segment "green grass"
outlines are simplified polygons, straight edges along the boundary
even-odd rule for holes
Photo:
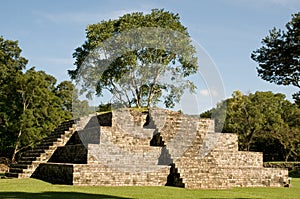
[[[47,199],[51,198],[74,199],[99,199],[103,198],[110,199],[138,198],[147,199],[164,199],[168,198],[175,199],[184,199],[191,198],[189,199],[202,198],[276,198],[280,199],[285,198],[296,199],[300,197],[300,179],[292,179],[292,188],[237,188],[225,190],[193,190],[170,187],[84,187],[60,185],[54,185],[34,179],[0,179],[0,198],[6,198],[23,199],[27,198],[34,199]]]

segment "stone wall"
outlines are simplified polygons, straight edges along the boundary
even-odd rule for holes
[[[72,185],[73,183],[73,175],[74,171],[73,169],[74,165],[73,164],[59,163],[41,163],[38,168],[37,168],[33,174],[33,177],[50,183],[57,184],[63,184]]]
[[[73,182],[74,185],[86,186],[87,185],[92,186],[90,185],[111,186],[163,186],[166,184],[166,180],[169,173],[169,167],[165,166],[159,166],[156,170],[144,172],[132,172],[131,170],[127,172],[123,170],[118,170],[118,169],[106,166],[100,163],[94,163],[93,164],[83,165],[74,165]]]
[[[55,152],[52,156],[48,162],[63,163],[85,164],[87,164],[87,150],[85,146],[81,144],[77,145],[67,145],[63,147],[58,147]]]

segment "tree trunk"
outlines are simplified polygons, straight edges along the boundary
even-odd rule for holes
[[[136,104],[137,108],[141,108],[140,102],[139,100]]]
[[[288,162],[289,155],[286,155],[285,158],[285,162]]]
[[[13,163],[15,160],[16,155],[19,150],[18,151],[19,148],[20,138],[22,134],[22,132],[20,129],[19,131],[16,142],[14,149],[13,156],[12,154],[12,159],[11,159]]]
[[[248,139],[245,145],[245,147],[246,151],[250,151],[250,142],[248,142]]]
[[[286,148],[288,147],[284,147],[285,161],[286,162],[287,162],[290,156],[292,151],[288,149]],[[288,152],[285,151],[289,150],[288,151]]]
[[[253,136],[255,132],[255,130],[253,129],[251,129],[249,134],[246,134],[246,142],[245,147],[246,145],[246,151],[250,151],[251,144]]]
[[[151,96],[153,95],[149,96],[147,104],[147,109],[149,110],[151,105],[152,99],[153,97]]]

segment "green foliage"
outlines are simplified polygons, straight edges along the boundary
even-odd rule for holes
[[[62,108],[67,111],[72,112],[72,107],[73,99],[77,99],[78,97],[78,95],[74,96],[77,92],[75,90],[75,86],[69,81],[64,81],[60,83],[59,83],[55,89],[54,91],[55,91],[56,96],[57,96],[64,101],[62,103]]]
[[[300,109],[300,91],[293,94],[293,99],[295,100],[295,104],[297,104]]]
[[[104,88],[114,95],[119,103],[123,103],[130,107],[134,105],[138,107],[148,106],[148,108],[159,102],[162,96],[166,107],[172,107],[180,100],[184,89],[189,89],[193,91],[195,87],[193,83],[185,79],[190,75],[196,73],[198,68],[197,59],[194,55],[195,51],[187,32],[186,28],[180,23],[178,14],[175,14],[161,10],[154,9],[150,14],[145,14],[138,12],[126,14],[118,19],[105,21],[87,26],[86,35],[87,39],[84,44],[76,49],[74,54],[76,69],[68,71],[71,79],[79,81],[83,80],[83,84],[81,92],[88,92],[87,96],[96,91],[97,95],[102,95]],[[170,82],[162,82],[158,78],[166,74],[170,75]],[[106,57],[100,59],[94,49],[102,48],[100,55]],[[174,86],[175,80],[184,80]],[[85,70],[86,65],[95,67]],[[140,38],[148,38],[145,41]]]
[[[296,170],[293,170],[289,171],[289,176],[295,178],[300,178],[300,171],[295,169]]]
[[[224,110],[223,107],[227,104],[226,117],[223,130],[223,132],[239,133],[239,146],[241,150],[249,150],[262,151],[270,157],[270,159],[285,160],[296,160],[300,158],[300,153],[299,149],[300,141],[300,109],[294,104],[285,99],[284,94],[274,94],[271,92],[257,92],[253,94],[245,95],[238,91],[234,91],[233,96],[225,101],[218,104],[217,108],[211,110],[202,115],[212,114]],[[216,121],[217,129],[218,127],[218,121]]]
[[[98,107],[98,112],[102,112],[111,111],[112,109],[112,104],[110,103],[106,103],[108,104],[100,104]]]
[[[200,114],[200,117],[203,118],[211,118],[212,114],[212,110],[208,110]]]
[[[73,119],[74,118],[79,118],[95,112],[95,111],[94,107],[90,107],[87,100],[85,100],[73,99],[72,108]]]
[[[78,91],[75,87],[73,83],[69,81],[64,81],[60,83],[59,83],[55,89],[54,90],[55,95],[59,97],[62,101],[61,106],[61,108],[69,113],[72,113],[73,118],[78,118],[82,116],[85,116],[91,113],[95,112],[93,108],[94,107],[89,107],[88,101],[84,100],[79,100],[78,97]]]
[[[16,139],[20,141],[20,147],[26,146],[30,146],[34,145],[36,141],[40,140],[47,135],[57,126],[63,121],[71,118],[71,114],[67,111],[62,108],[63,100],[56,95],[55,90],[56,79],[42,71],[35,71],[33,68],[28,70],[23,74],[18,77],[16,87],[17,94],[16,99],[19,99],[19,106],[18,106],[21,111],[19,116],[15,122],[16,127],[21,135]]]
[[[21,113],[15,108],[19,105],[13,100],[16,96],[16,93],[12,93],[11,90],[14,86],[17,78],[22,74],[22,69],[24,69],[28,61],[24,58],[20,56],[21,50],[18,46],[18,44],[16,41],[4,40],[3,37],[0,37],[0,88],[1,86],[0,95],[0,133],[1,141],[0,145],[2,153],[7,153],[9,148],[13,147],[11,141],[13,139],[13,135],[6,132],[14,131],[15,129],[10,127],[13,126],[13,122],[17,117]]]
[[[69,82],[63,82],[56,87],[56,80],[53,76],[49,75],[42,71],[37,71],[33,68],[26,70],[27,60],[20,56],[21,50],[18,46],[17,42],[4,39],[0,36],[0,82],[1,86],[0,95],[0,156],[10,157],[14,161],[17,153],[33,146],[52,131],[56,127],[62,122],[71,118],[72,91],[75,87]]]
[[[258,75],[264,80],[280,85],[292,85],[300,88],[300,26],[300,11],[292,16],[292,20],[286,24],[286,31],[278,30],[274,28],[270,31],[269,36],[265,37],[262,41],[263,46],[252,53],[251,56],[253,60],[259,63],[259,66],[257,67]],[[300,107],[300,97],[299,99],[300,92],[293,94],[294,98]]]

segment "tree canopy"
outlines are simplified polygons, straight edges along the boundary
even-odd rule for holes
[[[299,160],[300,156],[299,146],[300,144],[300,109],[294,104],[285,99],[285,95],[281,94],[275,94],[271,92],[257,92],[244,95],[240,91],[235,91],[232,96],[232,97],[220,103],[216,108],[202,114],[201,117],[210,117],[211,113],[225,110],[221,107],[227,106],[226,117],[224,125],[223,132],[236,133],[239,135],[239,148],[243,150],[262,151],[267,158],[264,160]]]
[[[280,85],[292,85],[300,89],[300,11],[292,16],[291,21],[286,24],[286,31],[279,30],[274,27],[270,32],[268,36],[262,39],[263,46],[255,51],[254,50],[250,57],[260,65],[257,68],[258,75],[264,80]],[[300,107],[300,91],[293,95],[293,97],[296,101],[296,102]]]
[[[145,106],[149,107],[158,102],[162,97],[166,107],[173,107],[175,102],[179,101],[184,89],[194,90],[195,86],[187,77],[197,72],[198,67],[195,55],[195,50],[188,35],[187,28],[182,25],[178,14],[175,14],[162,10],[153,9],[151,13],[145,14],[138,12],[127,14],[115,20],[102,21],[88,26],[86,30],[86,35],[87,39],[84,44],[76,49],[73,56],[76,60],[75,62],[76,70],[68,70],[71,79],[83,82],[81,89],[82,92],[89,91],[88,93],[94,92],[98,95],[103,94],[103,90],[107,90],[114,95],[118,102],[126,104],[128,106]]]
[[[18,152],[32,147],[49,133],[62,122],[71,118],[70,105],[70,101],[74,87],[71,82],[65,81],[56,86],[56,80],[53,76],[49,75],[42,71],[36,71],[35,68],[26,69],[27,60],[21,56],[21,50],[18,45],[17,41],[6,40],[2,37],[0,37],[0,98],[0,155],[10,158],[14,160]]]

